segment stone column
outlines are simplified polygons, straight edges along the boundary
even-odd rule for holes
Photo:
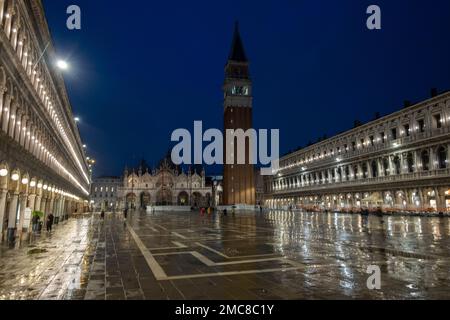
[[[389,168],[389,176],[395,175],[396,174],[395,169],[393,163],[393,161],[392,156],[388,156]]]
[[[8,128],[10,112],[10,108],[9,110],[11,104],[12,98],[10,95],[11,94],[7,94],[4,102],[2,120],[2,130],[6,133],[4,134],[8,134]]]
[[[19,209],[19,221],[17,229],[18,233],[18,236],[21,238],[23,230],[24,225],[23,227],[24,222],[26,205],[27,205],[27,201],[28,197],[27,194],[20,194],[19,199],[20,208]]]
[[[436,161],[435,157],[435,153],[433,149],[434,148],[429,148],[430,164],[430,171],[431,171],[436,169],[436,166],[435,161]]]
[[[8,229],[16,229],[16,223],[17,211],[19,199],[19,195],[17,192],[12,195],[11,200],[9,211],[8,224]]]
[[[0,130],[1,128],[1,121],[3,117],[3,112],[4,94],[6,91],[6,87],[0,84]],[[0,22],[1,20],[1,12],[0,14]],[[0,0],[1,3],[2,0]]]
[[[5,213],[6,205],[6,198],[8,190],[4,189],[0,189],[0,243],[2,242],[3,238],[3,231],[4,227],[3,225],[4,219],[6,212]]]
[[[348,180],[352,181],[355,180],[355,174],[353,168],[352,164],[351,166],[350,164],[349,167],[350,179]]]
[[[421,188],[419,188],[418,191],[419,198],[420,204],[420,208],[422,208],[423,209],[425,205],[425,201],[423,193],[423,189]]]
[[[380,177],[384,177],[385,175],[384,169],[383,160],[382,158],[379,158],[375,161],[377,161],[378,171],[378,173]]]
[[[14,138],[15,129],[16,121],[16,107],[15,103],[12,103],[10,110],[10,116],[8,128],[8,134],[13,140]]]
[[[36,194],[30,194],[28,197],[29,205],[28,203],[28,207],[32,210],[30,211],[33,212],[35,207],[36,199],[37,198]],[[26,226],[23,227],[27,229],[30,230],[30,225]]]
[[[372,165],[371,161],[367,161],[367,164],[366,164],[368,172],[366,173],[368,173],[367,176],[369,179],[372,178],[373,178]]]
[[[364,175],[361,163],[359,163],[357,165],[359,178],[358,176],[357,179],[361,178],[362,180],[363,176],[363,173]]]

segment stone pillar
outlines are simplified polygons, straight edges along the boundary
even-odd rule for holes
[[[364,175],[361,163],[358,163],[357,165],[359,178],[358,176],[357,179],[362,178],[363,178],[363,173]]]
[[[37,196],[34,194],[30,194],[28,197],[28,206],[31,210],[32,213],[34,210]],[[24,226],[24,228],[29,229],[30,229],[30,228],[29,224],[28,226]]]
[[[12,138],[10,139],[14,139],[15,128],[16,120],[16,105],[13,103],[12,103],[10,112],[10,116],[8,128],[8,135]]]
[[[19,195],[18,193],[14,193],[11,198],[10,209],[9,207],[8,225],[8,229],[16,229],[16,223],[17,211],[19,199]]]
[[[430,164],[430,171],[435,170],[437,166],[436,165],[435,163],[436,161],[435,157],[436,159],[435,153],[433,149],[434,148],[429,148]]]
[[[383,160],[382,158],[379,158],[375,161],[377,161],[378,170],[378,174],[380,177],[384,177],[385,175],[384,169]]]
[[[1,128],[1,121],[3,116],[3,112],[4,94],[6,91],[6,87],[4,87],[1,83],[0,86],[0,130]],[[0,22],[1,20],[1,12],[0,13]],[[2,0],[0,0],[1,3]],[[1,6],[0,9],[1,10]],[[0,23],[1,25],[1,21]]]
[[[422,208],[423,209],[425,205],[425,200],[423,194],[423,190],[424,189],[420,188],[419,187],[418,192],[420,204],[420,208]]]
[[[396,174],[395,169],[393,164],[393,160],[392,156],[388,156],[389,168],[389,176],[391,176]]]
[[[350,179],[351,181],[355,180],[356,176],[355,178],[355,173],[353,169],[353,166],[350,165],[349,167]]]
[[[11,104],[12,98],[10,95],[11,94],[7,94],[4,102],[2,120],[2,130],[6,133],[4,134],[8,134],[8,128],[10,113],[10,109],[9,109]]]
[[[3,231],[4,227],[3,224],[6,212],[5,213],[6,205],[6,198],[8,190],[4,189],[0,189],[0,243],[2,242],[3,238]]]
[[[27,201],[28,197],[27,194],[20,194],[19,199],[20,208],[19,209],[19,222],[17,227],[18,235],[21,238],[23,230],[23,227],[25,215],[25,210],[27,205]],[[26,228],[28,227],[27,225]]]
[[[369,179],[372,178],[373,178],[372,165],[373,164],[369,161],[367,161],[367,164],[366,164],[368,172],[366,173],[368,173],[367,176]]]
[[[436,198],[437,200],[437,207],[438,211],[445,211],[446,208],[445,197],[446,196],[445,193],[446,190],[444,188],[440,187],[441,188],[437,188]]]

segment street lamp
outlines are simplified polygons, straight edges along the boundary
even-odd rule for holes
[[[63,70],[67,70],[69,67],[68,63],[66,61],[62,60],[58,60],[56,63],[56,65],[59,69]]]
[[[6,168],[2,168],[1,170],[0,168],[0,177],[4,177],[8,175],[8,170]]]
[[[80,122],[80,118],[79,117],[75,117],[74,120],[76,123]]]

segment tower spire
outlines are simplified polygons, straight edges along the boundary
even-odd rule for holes
[[[229,56],[229,61],[244,62],[248,62],[248,61],[242,41],[242,40],[239,29],[239,23],[237,20],[235,23],[235,28],[234,33],[231,50]]]

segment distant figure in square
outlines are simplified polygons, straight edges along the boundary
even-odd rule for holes
[[[47,218],[46,224],[47,232],[49,232],[49,234],[52,230],[52,226],[54,221],[54,217],[52,213],[50,213]]]

